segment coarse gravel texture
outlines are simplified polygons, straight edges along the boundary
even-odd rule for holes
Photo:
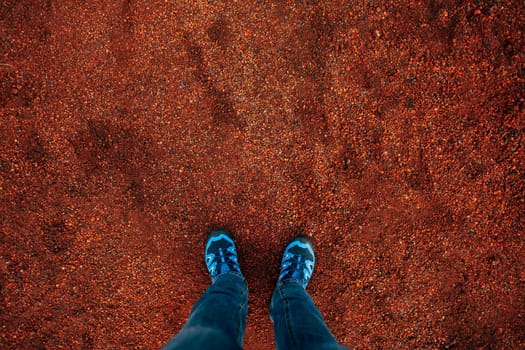
[[[308,289],[338,341],[355,349],[525,349],[524,195],[525,191],[524,104],[525,78],[524,36],[525,10],[523,1],[449,0],[335,1],[142,1],[2,0],[0,12],[0,349],[157,349],[182,327],[194,303],[210,283],[203,260],[204,239],[211,228],[225,227],[235,235],[242,268],[251,289],[245,350],[266,350],[275,348],[268,307],[284,246],[296,233],[311,235],[319,261]]]

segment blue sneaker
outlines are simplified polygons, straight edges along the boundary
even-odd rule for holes
[[[297,236],[286,247],[282,258],[280,275],[277,283],[279,284],[289,280],[293,280],[299,282],[305,289],[313,273],[315,262],[315,256],[311,240],[305,236]]]
[[[213,284],[220,274],[232,272],[242,276],[239,264],[238,265],[237,253],[234,241],[228,232],[223,229],[216,229],[209,234],[205,250],[205,262]]]

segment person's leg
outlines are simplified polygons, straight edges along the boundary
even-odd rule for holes
[[[296,237],[285,249],[283,256],[280,276],[272,297],[270,308],[270,316],[274,324],[275,339],[278,350],[302,349],[307,350],[333,350],[346,349],[336,341],[324,321],[322,315],[305,289],[311,277],[315,262],[315,257],[311,241],[305,237]]]
[[[225,230],[215,230],[210,235],[206,247],[206,264],[212,280],[212,284],[194,306],[186,323],[177,335],[165,345],[164,350],[199,349],[242,349],[243,337],[246,324],[246,319],[248,308],[248,290],[246,282],[240,271],[237,261],[236,249],[232,239]]]
[[[248,290],[244,277],[231,273],[225,273],[218,277],[216,281],[212,284],[194,306],[186,323],[177,335],[163,349],[242,349],[242,340],[246,323],[246,318],[248,306]]]

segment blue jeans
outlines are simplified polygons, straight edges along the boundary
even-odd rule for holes
[[[164,350],[209,349],[217,350],[242,349],[243,339],[248,308],[248,289],[245,279],[240,275],[233,273],[226,273],[219,276],[194,306],[186,323],[177,335],[165,345]],[[273,294],[270,309],[270,316],[274,323],[275,340],[278,350],[302,349],[307,350],[341,350],[346,348],[338,344],[326,325],[319,311],[308,294],[297,282],[291,281],[277,286]]]

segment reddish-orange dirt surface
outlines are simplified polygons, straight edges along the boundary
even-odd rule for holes
[[[4,0],[0,1],[0,349],[158,349],[184,325],[191,308],[210,282],[202,256],[208,230],[223,226],[236,235],[241,265],[250,287],[250,307],[244,348],[265,350],[275,348],[268,307],[285,243],[299,232],[313,237],[319,262],[308,289],[338,341],[357,349],[516,349],[525,347],[525,201],[524,97],[525,85],[524,29],[525,13],[523,1],[226,1],[36,1]]]

